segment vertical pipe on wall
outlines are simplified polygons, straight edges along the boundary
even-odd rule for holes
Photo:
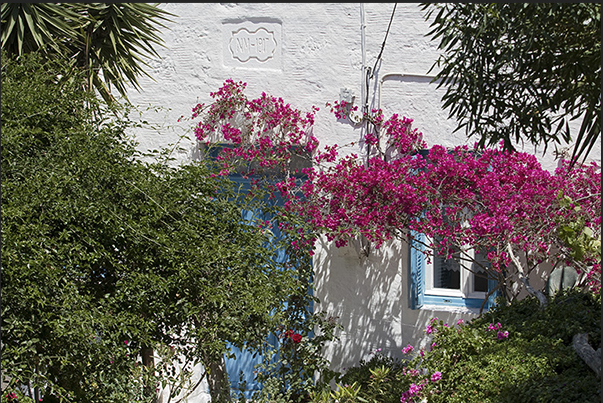
[[[360,3],[361,31],[361,55],[362,59],[361,74],[361,79],[360,83],[361,89],[361,107],[360,116],[361,120],[360,137],[360,143],[361,145],[369,129],[369,123],[363,118],[368,112],[368,93],[369,89],[368,82],[368,77],[370,73],[367,69],[366,62],[366,45],[365,36],[366,27],[364,3]],[[368,162],[370,151],[370,145],[366,144],[366,161]]]
[[[367,100],[368,100],[365,87],[366,83],[366,55],[365,32],[366,27],[365,18],[364,3],[360,3],[361,31],[361,55],[362,59],[361,74],[361,80],[360,84],[361,88],[361,97],[362,107],[361,113],[364,114],[367,110]]]

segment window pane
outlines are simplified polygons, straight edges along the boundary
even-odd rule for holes
[[[488,280],[482,270],[482,272],[477,274],[473,274],[474,278],[474,290],[472,291],[479,292],[487,292],[488,290]]]
[[[446,259],[441,256],[436,256],[434,259],[434,288],[456,289],[460,290],[460,267],[459,262],[454,259]]]
[[[472,268],[473,272],[472,274],[473,278],[474,292],[488,292],[488,281],[485,270],[481,266],[488,267],[490,266],[486,258],[486,255],[480,252],[478,252],[475,257],[476,261],[481,264],[472,263]]]

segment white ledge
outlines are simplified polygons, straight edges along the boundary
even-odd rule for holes
[[[471,308],[454,306],[436,305],[424,305],[419,309],[423,310],[438,311],[455,313],[464,314],[479,315],[479,308]]]

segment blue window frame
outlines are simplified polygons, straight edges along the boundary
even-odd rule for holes
[[[424,253],[426,244],[428,240],[424,234],[411,231],[412,240],[410,244],[409,263],[409,274],[410,306],[412,310],[427,307],[435,309],[451,307],[458,308],[464,308],[471,312],[478,312],[489,291],[496,287],[496,281],[474,274],[480,270],[477,265],[470,269],[458,261],[437,256],[428,259]],[[490,295],[484,305],[484,312],[495,305],[496,292]],[[479,255],[474,259],[480,259]]]

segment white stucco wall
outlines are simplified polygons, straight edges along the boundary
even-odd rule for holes
[[[177,123],[179,116],[189,116],[192,107],[199,102],[211,103],[209,93],[218,89],[226,79],[247,82],[248,96],[255,97],[264,92],[279,97],[302,111],[309,111],[314,104],[321,108],[316,117],[314,134],[322,144],[343,144],[359,140],[363,134],[361,129],[338,121],[324,106],[326,102],[338,101],[342,87],[351,90],[356,97],[356,105],[360,105],[363,81],[363,65],[373,68],[385,37],[395,3],[214,3],[168,3],[160,6],[177,16],[168,25],[171,29],[162,33],[166,48],[158,49],[162,59],[151,60],[148,72],[156,81],[141,77],[141,91],[129,91],[130,101],[142,108],[170,108],[145,112],[144,118],[157,126],[156,130],[139,130],[135,133],[142,149],[160,148],[178,140],[179,135],[187,133],[193,138],[187,122]],[[335,369],[352,366],[378,348],[397,356],[408,343],[418,343],[424,334],[423,329],[431,317],[436,316],[451,323],[467,314],[409,309],[406,247],[396,244],[375,252],[363,259],[353,247],[339,249],[323,243],[315,257],[317,295],[322,301],[318,307],[337,317],[344,326],[340,342],[328,347],[326,353]],[[436,45],[424,36],[430,29],[417,3],[398,3],[385,47],[369,89],[369,108],[381,106],[387,116],[396,113],[412,118],[429,145],[440,144],[448,146],[470,143],[462,132],[452,133],[455,125],[441,108],[441,93],[426,78],[387,76],[379,92],[379,82],[389,73],[426,74],[438,56]],[[273,35],[274,43],[255,43],[271,53],[264,61],[249,59],[228,47],[235,31],[242,29],[252,32],[262,28]],[[186,140],[178,157],[183,161],[189,158],[194,147],[194,140]],[[544,155],[535,150],[546,169],[555,169],[556,163],[553,154]],[[590,156],[600,164],[601,150],[599,144]]]

